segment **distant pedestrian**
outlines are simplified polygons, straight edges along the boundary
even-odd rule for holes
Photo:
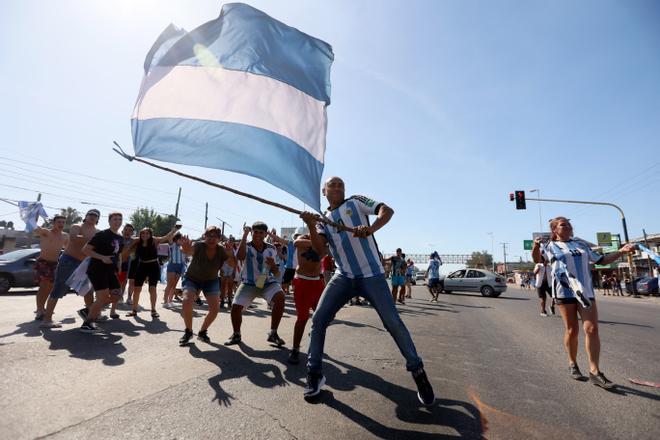
[[[405,298],[411,298],[412,289],[412,285],[414,281],[415,272],[414,274],[415,266],[411,258],[406,261],[405,280]]]
[[[427,286],[429,291],[431,295],[431,301],[438,302],[439,293],[441,293],[443,289],[443,285],[440,276],[440,269],[441,261],[436,251],[430,255],[427,270],[425,274],[425,278],[427,278]]]
[[[181,242],[182,234],[178,232],[172,237],[172,241],[169,245],[169,259],[166,270],[166,286],[164,294],[164,308],[171,308],[175,305],[173,304],[176,287],[185,269],[185,254],[182,249]]]
[[[550,287],[551,273],[551,268],[542,254],[541,258],[542,262],[536,264],[534,270],[535,280],[535,284],[538,296],[540,300],[541,311],[540,316],[547,317],[546,308],[546,298],[550,297],[552,302],[550,308],[551,314],[555,316],[555,304]]]
[[[610,295],[609,280],[606,274],[603,274],[601,277],[601,286],[604,295]]]
[[[619,251],[603,255],[596,253],[584,242],[573,239],[573,227],[566,217],[557,217],[550,221],[551,241],[542,245],[540,239],[535,239],[532,251],[533,260],[537,263],[542,262],[542,255],[550,262],[552,277],[551,282],[552,294],[558,306],[565,326],[564,345],[569,360],[569,373],[573,379],[579,380],[583,377],[576,362],[578,345],[579,324],[578,315],[582,318],[590,372],[589,377],[592,384],[608,389],[615,385],[601,372],[599,364],[600,352],[600,341],[598,327],[598,314],[591,276],[590,263],[605,265],[614,262],[624,254],[635,251],[635,246],[630,244],[623,246]],[[585,303],[591,306],[585,306],[580,303]]]
[[[397,301],[401,304],[405,304],[404,295],[405,297],[405,277],[406,261],[401,248],[396,248],[396,254],[386,259],[391,263],[392,271],[391,281],[392,289],[392,294],[394,301]]]

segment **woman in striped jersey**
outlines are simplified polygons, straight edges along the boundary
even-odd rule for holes
[[[171,308],[173,305],[173,299],[176,286],[184,270],[185,263],[184,262],[185,255],[179,242],[182,237],[181,233],[177,232],[172,239],[172,242],[169,246],[169,256],[170,258],[167,267],[167,284],[165,289],[164,308]]]
[[[590,368],[589,379],[593,384],[606,389],[611,389],[615,385],[603,374],[599,367],[600,343],[598,328],[598,314],[593,287],[590,263],[607,265],[621,258],[622,254],[635,251],[635,246],[630,244],[623,246],[619,251],[604,255],[596,253],[584,242],[573,239],[573,228],[568,218],[556,217],[550,221],[551,237],[549,242],[542,244],[540,238],[535,239],[532,251],[532,257],[536,263],[540,263],[544,257],[550,262],[552,295],[558,307],[565,326],[564,343],[569,363],[569,373],[573,379],[582,381],[583,377],[576,363],[579,329],[578,315],[582,318],[585,335],[585,344]]]

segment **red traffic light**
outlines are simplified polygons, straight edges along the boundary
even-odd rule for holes
[[[515,195],[516,209],[526,209],[525,191],[516,191]]]
[[[510,193],[509,196],[510,201],[514,201],[515,200],[514,193]]]

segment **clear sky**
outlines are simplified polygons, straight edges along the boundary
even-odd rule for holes
[[[526,257],[522,242],[539,229],[539,211],[530,189],[540,189],[542,197],[608,201],[619,204],[626,213],[631,237],[660,232],[660,3],[652,0],[544,1],[263,1],[249,2],[273,17],[332,44],[335,53],[324,176],[342,175],[349,194],[364,194],[387,203],[396,210],[393,220],[376,235],[382,252],[391,252],[399,245],[409,252],[467,253],[491,248],[491,231],[497,260],[501,259],[501,241],[510,243],[509,258]],[[220,14],[221,1],[117,0],[113,1],[3,0],[0,18],[0,89],[2,138],[0,142],[0,198],[34,200],[38,189],[46,206],[89,209],[88,201],[105,213],[116,207],[128,216],[136,206],[148,206],[164,213],[173,213],[178,187],[184,188],[180,215],[188,232],[197,236],[204,225],[204,202],[209,202],[209,224],[224,218],[238,235],[242,223],[263,220],[276,227],[300,224],[291,214],[119,158],[111,149],[114,139],[132,152],[129,120],[140,84],[144,57],[158,35],[171,22],[190,30]],[[594,241],[596,231],[622,232],[618,213],[611,208],[544,204],[541,216],[544,228],[551,217],[562,214],[572,219],[578,236]],[[303,204],[287,194],[253,178],[216,170],[175,166],[179,169],[301,209]],[[528,210],[517,212],[507,195],[517,189],[527,190]],[[0,218],[21,224],[12,206],[0,202]]]

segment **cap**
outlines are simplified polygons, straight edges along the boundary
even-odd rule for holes
[[[92,214],[98,216],[96,217],[100,217],[100,211],[96,209],[90,209],[86,214],[86,216]]]
[[[294,237],[299,236],[306,234],[306,230],[304,228],[300,227],[298,227],[295,231],[293,235]]]

